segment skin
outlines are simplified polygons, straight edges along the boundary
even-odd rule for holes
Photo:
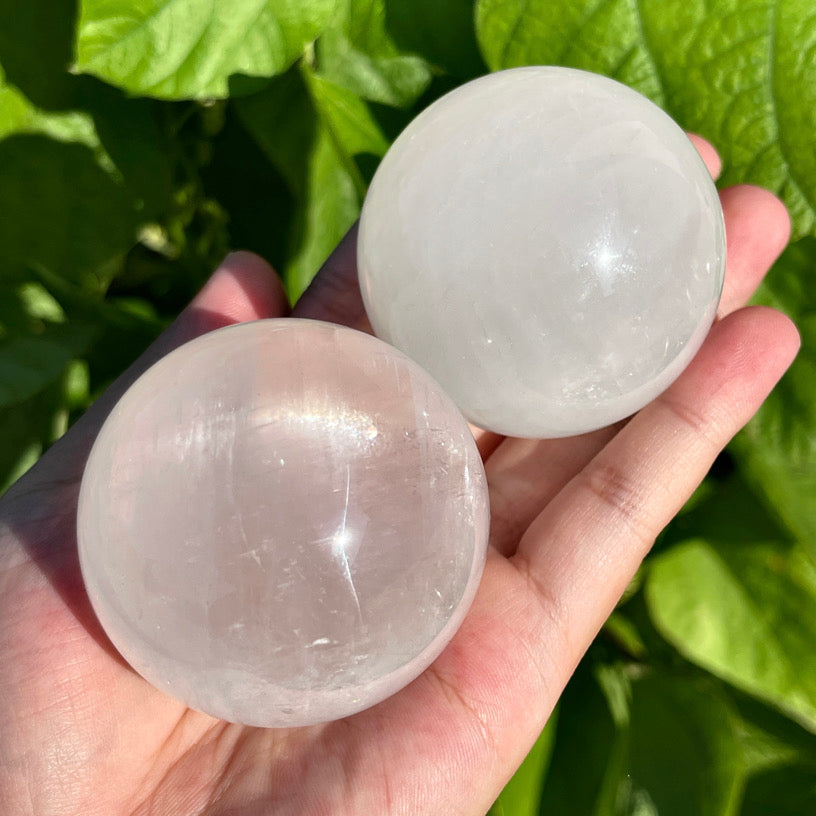
[[[256,729],[223,722],[191,710],[151,687],[125,664],[107,640],[91,610],[79,573],[75,532],[77,496],[86,456],[107,412],[139,373],[178,344],[222,325],[287,313],[286,299],[273,272],[261,259],[247,253],[231,254],[176,322],[0,502],[0,792],[6,814],[109,816],[132,814],[484,814],[532,745],[583,653],[615,606],[655,538],[686,501],[730,438],[748,421],[795,356],[800,342],[794,325],[777,311],[744,305],[789,238],[789,219],[779,200],[757,187],[739,186],[722,192],[728,239],[728,269],[718,318],[696,359],[668,391],[625,423],[581,437],[548,441],[503,438],[474,429],[486,462],[493,518],[490,548],[481,588],[463,626],[436,662],[401,693],[358,715],[329,724],[299,729]],[[292,314],[367,327],[356,281],[354,230],[337,249]],[[720,163],[710,144],[694,139],[714,176]]]

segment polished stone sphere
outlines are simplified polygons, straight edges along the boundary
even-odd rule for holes
[[[463,85],[431,105],[404,130],[381,162],[366,197],[359,230],[358,259],[360,282],[367,313],[377,335],[407,353],[435,377],[473,423],[506,435],[538,437],[568,436],[606,426],[635,412],[667,388],[694,356],[713,321],[723,282],[725,253],[724,225],[718,195],[706,167],[688,138],[669,116],[640,94],[613,80],[579,70],[554,67],[526,67],[499,72]]]
[[[155,686],[196,709],[227,720],[258,726],[297,726],[336,719],[367,708],[402,688],[433,662],[459,626],[475,594],[486,556],[489,516],[485,474],[472,434],[454,403],[416,363],[378,339],[344,327],[307,320],[281,319],[235,325],[200,337],[164,357],[135,382],[112,411],[93,446],[81,486],[78,521],[79,560],[91,603],[108,636],[130,665]]]

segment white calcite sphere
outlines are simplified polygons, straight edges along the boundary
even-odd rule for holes
[[[286,319],[245,323],[204,335],[162,358],[129,389],[105,422],[86,465],[79,501],[78,535],[81,569],[94,610],[114,645],[137,672],[157,687],[194,708],[224,719],[259,726],[294,726],[332,720],[371,706],[408,684],[433,661],[459,626],[474,596],[485,560],[489,518],[485,474],[473,437],[455,404],[415,362],[372,336],[327,323]]]
[[[551,437],[571,435],[606,426],[635,412],[663,391],[693,358],[713,321],[723,282],[725,254],[724,226],[717,192],[703,162],[684,132],[658,107],[628,87],[593,73],[558,67],[528,67],[499,72],[468,83],[435,102],[407,127],[385,156],[370,186],[361,217],[358,250],[359,277],[366,309],[376,334],[414,358],[441,383],[471,421],[493,431],[514,436]]]

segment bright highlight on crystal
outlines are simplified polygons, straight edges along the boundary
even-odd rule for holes
[[[365,306],[377,335],[409,354],[441,383],[471,421],[490,430],[515,436],[552,437],[576,434],[608,425],[635,412],[663,391],[693,358],[713,321],[723,281],[725,253],[723,218],[716,189],[699,155],[681,129],[651,101],[615,81],[582,71],[553,67],[526,67],[492,74],[462,86],[433,104],[405,129],[381,163],[365,200],[359,234],[358,265]]]
[[[93,607],[109,637],[128,662],[151,683],[195,708],[224,719],[259,726],[296,726],[331,720],[360,711],[394,693],[420,674],[441,651],[460,624],[474,596],[485,560],[489,522],[485,472],[471,433],[453,402],[421,368],[401,353],[369,335],[325,323],[288,319],[241,324],[204,335],[161,359],[131,387],[106,420],[88,460],[79,500],[78,539],[82,572]]]

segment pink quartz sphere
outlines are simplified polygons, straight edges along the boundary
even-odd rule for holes
[[[91,603],[110,640],[134,669],[155,686],[196,709],[226,720],[257,726],[299,726],[345,717],[383,700],[417,677],[439,654],[459,626],[475,594],[485,560],[489,520],[485,472],[471,432],[453,402],[418,364],[378,339],[344,327],[307,320],[281,319],[239,324],[199,337],[163,358],[137,380],[111,412],[92,449],[81,486],[78,521],[79,560]]]

